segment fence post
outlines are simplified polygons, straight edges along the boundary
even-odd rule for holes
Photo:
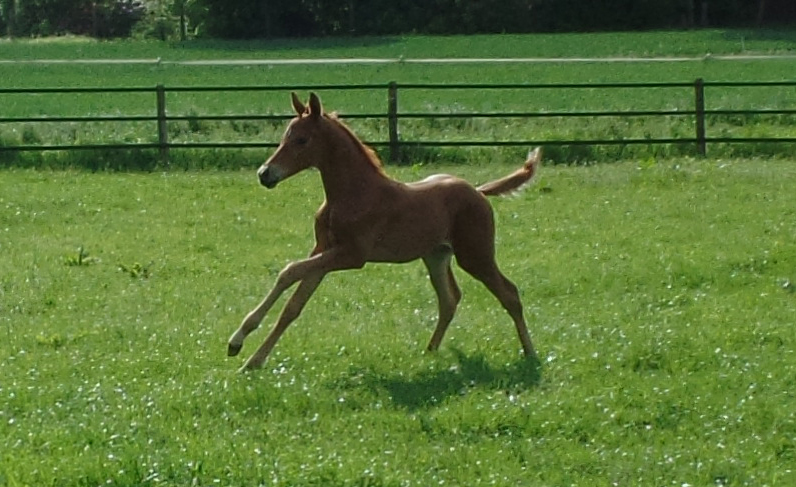
[[[166,114],[166,105],[165,88],[162,84],[158,84],[156,88],[157,110],[157,117],[158,139],[161,160],[164,164],[168,163],[169,146],[168,143],[168,132]]]
[[[695,92],[696,135],[697,147],[698,153],[702,156],[706,156],[706,136],[705,113],[704,84],[704,80],[701,78],[696,79],[694,84]]]
[[[397,83],[393,81],[388,84],[388,114],[389,152],[389,158],[391,162],[397,162],[400,160],[400,156],[399,152],[400,148],[398,136],[398,90]]]

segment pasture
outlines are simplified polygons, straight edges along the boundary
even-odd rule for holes
[[[384,91],[319,90],[326,106],[341,113],[386,113],[386,83],[532,83],[691,82],[699,77],[709,81],[777,81],[793,79],[796,36],[790,31],[708,30],[704,31],[559,35],[365,38],[328,41],[306,40],[237,43],[209,42],[168,43],[90,42],[81,39],[0,42],[0,60],[0,78],[5,88],[62,87],[117,87],[266,85],[275,86],[347,84],[385,84]],[[469,112],[531,112],[625,110],[694,110],[692,88],[639,90],[419,90],[402,92],[398,101],[401,112],[444,113]],[[402,140],[499,140],[518,139],[659,138],[693,136],[693,119],[681,117],[639,118],[401,120]],[[280,121],[204,121],[199,116],[226,114],[289,114],[290,108],[286,92],[171,93],[167,100],[168,114],[198,118],[169,125],[171,142],[226,142],[277,141],[284,126]],[[58,94],[0,94],[4,117],[154,115],[155,99],[152,93]],[[0,124],[0,145],[71,144],[157,142],[155,122],[93,123]],[[213,59],[357,58],[504,57],[636,57],[695,57],[699,59],[674,62],[558,62],[491,64],[427,64],[395,63],[367,65],[204,65],[172,63]],[[0,164],[28,167],[150,167],[159,161],[154,153],[0,153]],[[793,108],[793,87],[741,88],[726,87],[706,90],[707,107],[735,110]],[[772,115],[751,117],[717,116],[709,118],[708,136],[759,137],[794,137],[792,116]],[[549,159],[559,162],[588,162],[668,156],[691,156],[696,150],[689,146],[625,147],[624,146],[548,150]],[[259,152],[177,150],[171,154],[173,167],[238,168],[256,163]],[[413,160],[459,162],[489,158],[507,162],[521,156],[522,150],[429,149],[412,153]],[[784,156],[792,152],[793,144],[772,146],[718,145],[710,149],[714,157]],[[349,120],[350,124],[364,140],[387,140],[386,120]],[[12,61],[111,59],[150,59],[146,64],[17,63]],[[774,59],[720,60],[720,55],[776,55]]]
[[[484,289],[456,269],[465,298],[438,354],[423,352],[435,323],[436,302],[422,264],[376,265],[328,277],[259,373],[235,374],[243,359],[225,357],[226,339],[288,261],[305,256],[311,245],[311,215],[322,199],[317,173],[301,174],[270,192],[258,187],[253,171],[120,173],[3,170],[0,186],[0,486],[159,485],[379,486],[442,485],[566,485],[781,486],[796,482],[795,344],[796,217],[792,191],[796,184],[795,160],[699,160],[682,158],[579,167],[543,167],[539,182],[517,197],[493,199],[498,225],[498,259],[506,273],[520,286],[531,332],[543,362],[537,366],[522,359],[511,320]],[[410,181],[435,172],[452,172],[481,183],[516,167],[496,164],[388,168],[393,177]],[[266,335],[262,328],[248,340],[243,357]]]
[[[519,287],[540,364],[523,361],[511,321],[488,292],[455,267],[465,297],[438,353],[423,351],[436,322],[436,300],[422,264],[376,265],[327,277],[297,322],[286,332],[261,372],[235,374],[276,318],[274,310],[236,358],[226,358],[226,340],[288,262],[305,256],[312,246],[312,215],[323,199],[317,173],[303,173],[269,192],[258,186],[254,171],[268,151],[173,151],[172,170],[160,170],[146,153],[0,154],[0,486],[226,486],[249,485],[288,486],[566,485],[587,486],[775,486],[796,484],[796,340],[792,325],[796,311],[796,159],[781,149],[773,160],[750,146],[697,159],[676,151],[592,152],[586,162],[613,162],[586,166],[543,165],[538,182],[516,197],[495,199],[498,262]],[[792,31],[706,31],[679,33],[386,38],[252,43],[94,43],[79,39],[0,42],[0,60],[146,58],[182,61],[215,58],[701,56],[705,54],[792,54],[796,41]],[[414,82],[581,82],[793,79],[793,59],[770,60],[500,65],[240,66],[0,63],[2,87],[304,84]],[[691,95],[654,92],[636,98],[620,91],[607,94],[591,92],[421,93],[401,98],[402,109],[415,111],[649,109],[689,106]],[[402,127],[406,136],[448,139],[470,133],[498,138],[508,130],[561,135],[693,129],[601,120],[592,124],[430,121]],[[3,116],[150,114],[155,100],[138,95],[0,95]],[[393,177],[410,182],[438,172],[454,173],[479,184],[519,166],[525,151],[483,149],[419,154],[418,164],[386,168]],[[0,125],[0,143],[153,141],[153,127],[131,124]],[[241,113],[290,113],[286,92],[254,97],[229,94],[179,94],[168,100],[170,114]],[[173,140],[276,140],[284,123],[212,123],[196,120],[172,126]],[[792,106],[793,90],[725,90],[706,93],[724,108]],[[384,94],[321,91],[325,105],[344,114],[384,110]],[[781,116],[749,120],[715,119],[720,130],[761,135],[793,135],[793,122]],[[376,138],[386,129],[373,121],[349,122],[362,138]],[[85,168],[146,168],[150,171],[88,173]],[[177,171],[202,167],[244,169],[223,171]]]

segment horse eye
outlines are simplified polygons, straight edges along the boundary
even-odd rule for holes
[[[296,144],[300,145],[304,145],[308,142],[308,138],[304,137],[298,137],[296,140]]]

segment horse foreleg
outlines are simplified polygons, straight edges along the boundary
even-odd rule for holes
[[[260,347],[247,361],[241,369],[241,371],[258,368],[261,366],[268,356],[276,343],[287,328],[300,314],[306,304],[324,277],[324,273],[310,275],[302,279],[298,287],[286,304],[276,323],[263,343]]]
[[[439,308],[438,322],[427,349],[431,351],[437,350],[446,331],[455,314],[456,308],[461,298],[461,292],[456,282],[450,267],[451,253],[450,249],[445,249],[423,259],[429,273],[430,279],[437,295]]]
[[[228,356],[236,356],[242,347],[244,339],[253,331],[258,328],[264,317],[284,291],[294,283],[294,277],[289,275],[296,265],[292,264],[281,272],[278,280],[274,287],[258,306],[247,315],[239,328],[230,338],[228,350]],[[316,243],[309,255],[308,260],[321,253],[329,247],[326,225],[328,221],[328,214],[324,211],[325,205],[320,209],[316,218]]]
[[[228,356],[234,356],[239,353],[246,337],[252,332],[257,329],[267,313],[273,306],[280,296],[296,282],[302,278],[302,273],[299,269],[300,265],[307,260],[289,264],[285,269],[281,271],[274,286],[260,304],[247,315],[238,329],[233,333],[228,343]]]
[[[294,303],[300,303],[298,309],[299,311],[316,287],[325,274],[332,271],[362,267],[365,261],[358,253],[339,248],[335,248],[318,253],[307,259],[291,263],[280,273],[274,286],[262,302],[252,311],[248,314],[241,325],[231,337],[228,344],[228,356],[235,356],[240,352],[245,338],[258,327],[266,314],[285,290],[289,288],[298,281],[303,282],[291,300],[295,299]],[[306,293],[306,297],[302,303],[300,298]]]

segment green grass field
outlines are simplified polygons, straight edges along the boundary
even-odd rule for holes
[[[266,485],[275,486],[577,485],[784,486],[796,482],[795,342],[796,218],[793,202],[795,160],[695,160],[683,158],[580,167],[545,167],[537,184],[517,197],[495,199],[499,262],[521,289],[531,330],[543,363],[539,368],[522,360],[511,321],[484,289],[457,270],[465,294],[461,308],[438,354],[423,351],[435,323],[436,302],[421,264],[377,265],[329,277],[259,373],[235,374],[242,358],[225,358],[226,340],[287,262],[304,256],[311,246],[311,215],[322,199],[317,173],[301,174],[269,193],[257,186],[253,172],[88,173],[77,171],[3,170],[0,182],[0,486]],[[514,166],[484,165],[392,167],[389,172],[404,181],[440,171],[454,172],[476,183],[495,178]],[[243,353],[250,353],[266,329],[251,336]]]
[[[187,43],[90,42],[82,39],[0,42],[0,60],[65,59],[156,59],[179,61],[212,59],[350,58],[355,57],[416,58],[435,57],[660,57],[749,54],[781,55],[777,59],[728,61],[712,58],[702,61],[629,63],[613,62],[514,64],[426,64],[209,66],[160,63],[124,65],[0,63],[0,76],[4,88],[35,87],[80,87],[177,86],[385,84],[384,91],[320,91],[326,106],[342,114],[386,112],[386,84],[391,81],[404,83],[555,83],[632,82],[691,82],[699,77],[709,81],[793,81],[796,35],[793,31],[707,30],[684,32],[448,37],[403,37],[234,43],[196,41]],[[400,111],[429,113],[519,111],[693,110],[693,88],[640,90],[538,90],[402,91],[399,101]],[[693,137],[693,119],[679,117],[639,118],[545,119],[401,120],[401,138],[406,141],[439,140],[541,140]],[[36,116],[155,115],[155,94],[0,94],[3,117]],[[155,123],[125,123],[1,124],[0,145],[128,143],[158,141]],[[290,109],[286,92],[171,93],[166,101],[169,115],[256,114],[288,114]],[[173,142],[218,142],[277,141],[283,124],[256,121],[218,122],[172,122],[169,134]],[[706,94],[708,109],[792,109],[792,86],[761,88],[709,88]],[[695,154],[694,146],[613,146],[582,148],[557,147],[547,152],[552,161],[585,162]],[[709,118],[708,137],[795,137],[793,116],[723,117]],[[0,154],[2,165],[94,167],[91,161],[102,160],[100,166],[127,167],[118,154],[53,153]],[[175,151],[173,166],[239,167],[253,163],[253,156],[245,152]],[[784,156],[793,153],[793,144],[716,146],[712,147],[713,157]],[[462,149],[430,150],[412,154],[421,161],[464,161],[483,157],[483,152]],[[367,140],[387,140],[385,120],[351,120],[351,125]],[[155,154],[134,153],[123,158],[156,163]],[[517,150],[491,151],[504,161],[516,159]]]
[[[696,159],[672,149],[589,152],[582,160],[616,162],[584,166],[544,166],[538,183],[517,197],[492,199],[498,222],[498,259],[505,273],[519,285],[541,365],[524,362],[510,319],[483,288],[456,268],[465,298],[438,354],[423,352],[436,321],[436,301],[422,264],[376,265],[328,277],[259,373],[234,373],[268,330],[251,335],[241,357],[226,358],[226,340],[288,262],[305,256],[312,244],[312,215],[323,198],[317,174],[304,173],[268,192],[257,185],[253,170],[269,151],[173,151],[173,170],[157,169],[157,154],[126,152],[0,155],[0,486],[425,486],[430,485],[633,486],[787,486],[796,483],[796,342],[793,325],[796,308],[796,160],[781,147],[711,150],[709,159]],[[699,31],[676,33],[497,36],[172,44],[54,40],[0,42],[0,59],[132,58],[443,57],[700,56],[704,54],[792,54],[796,41],[792,31]],[[2,87],[375,83],[398,82],[523,82],[792,80],[794,60],[785,57],[775,60],[467,66],[430,65],[222,67],[174,65],[0,64]],[[419,93],[401,95],[401,109],[416,111],[687,108],[693,94],[653,92],[635,99],[626,92]],[[494,124],[432,121],[402,125],[402,136],[450,140],[470,133],[499,139],[514,130],[553,136],[688,131],[693,127],[635,122]],[[437,172],[453,172],[477,184],[514,170],[525,150],[478,149],[416,153],[419,164],[387,168],[398,180],[415,180]],[[155,102],[147,96],[0,95],[1,116],[149,114]],[[153,141],[152,126],[8,125],[0,126],[0,143]],[[286,92],[263,96],[179,94],[168,99],[170,114],[289,113]],[[285,124],[226,124],[195,121],[171,126],[173,140],[276,140]],[[709,102],[725,108],[793,107],[792,89],[708,91]],[[713,129],[730,133],[794,136],[792,120],[776,118],[713,121]],[[384,110],[385,94],[321,91],[326,106],[343,114]],[[363,138],[379,137],[386,129],[374,121],[350,121]],[[179,171],[175,168],[247,168],[243,171]],[[77,168],[149,169],[92,173]],[[578,159],[551,149],[561,161]]]
[[[161,57],[166,60],[229,59],[248,58],[320,58],[335,57],[344,53],[346,57],[403,57],[412,58],[435,57],[541,57],[680,56],[703,55],[708,52],[715,54],[794,54],[796,35],[792,29],[704,29],[688,31],[631,32],[512,35],[433,36],[403,36],[247,41],[192,40],[185,42],[100,41],[71,37],[7,41],[0,42],[0,58],[25,60],[34,59],[93,59],[106,57],[124,59],[143,59]],[[63,48],[65,44],[70,46],[68,55]],[[436,48],[429,52],[430,43]]]

